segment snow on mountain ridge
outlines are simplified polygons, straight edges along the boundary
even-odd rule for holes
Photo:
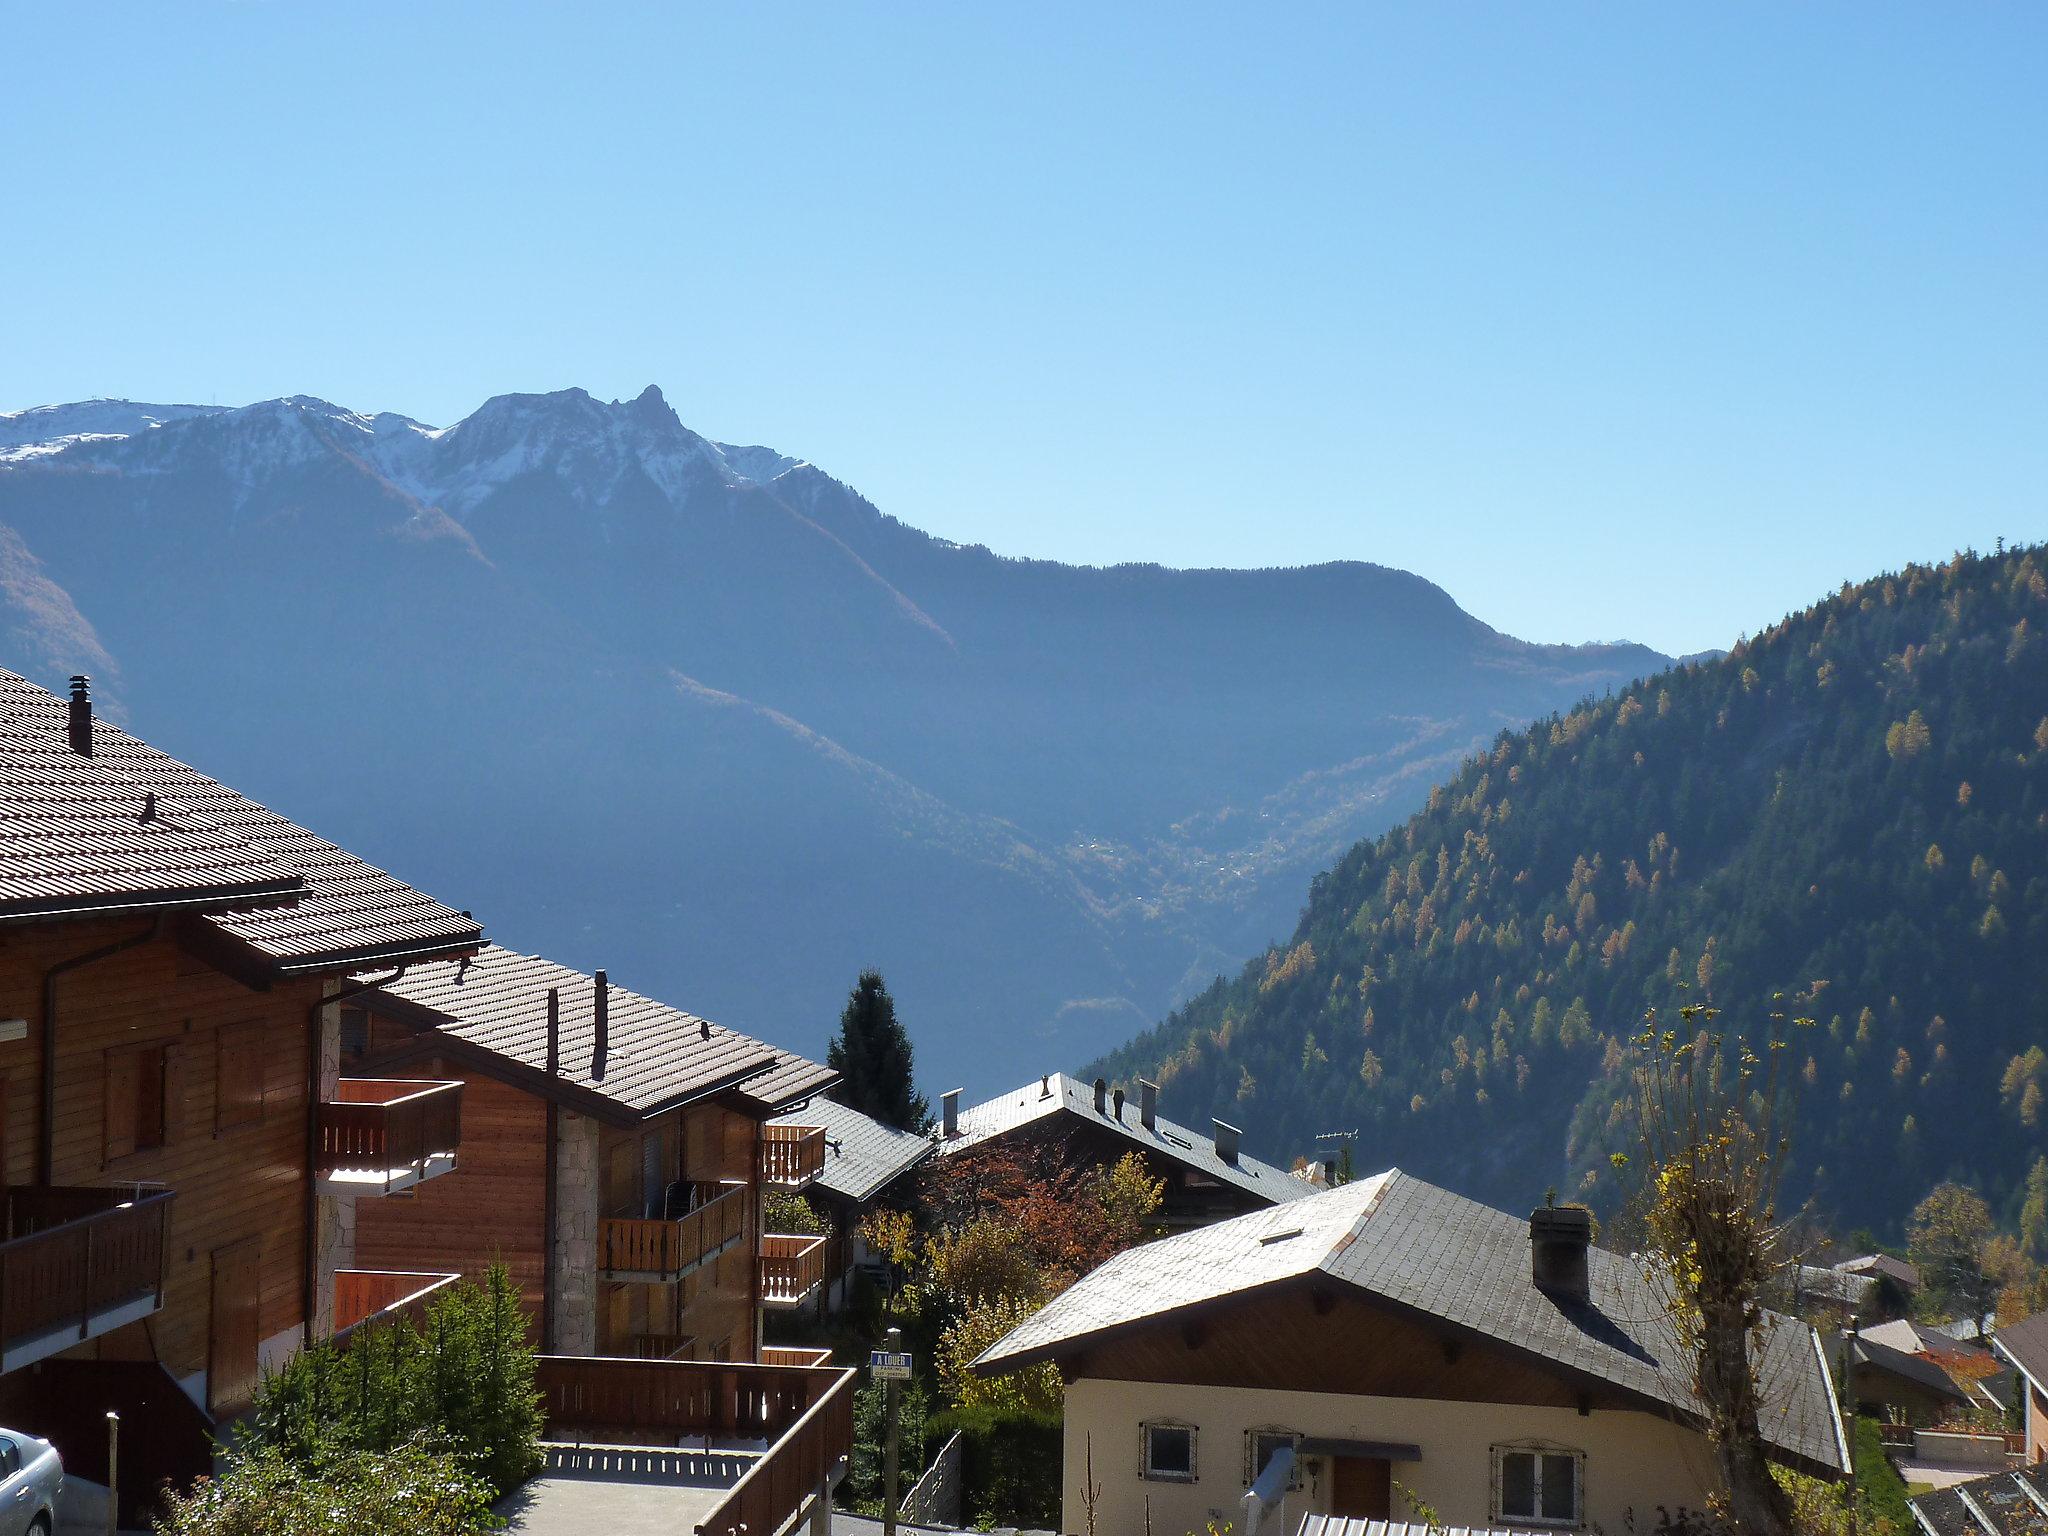
[[[673,501],[706,475],[731,487],[766,484],[807,462],[769,448],[715,443],[685,427],[656,386],[632,400],[601,403],[579,387],[543,394],[500,394],[449,427],[436,428],[396,412],[366,415],[312,396],[294,395],[237,407],[167,406],[121,401],[90,401],[0,414],[0,463],[46,459],[85,447],[135,473],[161,473],[168,456],[188,447],[214,452],[229,478],[244,480],[292,467],[330,449],[357,457],[414,499],[461,516],[521,474],[543,470],[602,507],[637,469]],[[154,429],[201,423],[215,430],[157,438]]]

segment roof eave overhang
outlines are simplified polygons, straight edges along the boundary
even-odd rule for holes
[[[0,924],[27,924],[151,913],[196,913],[204,915],[225,915],[289,905],[303,893],[304,881],[295,876],[291,885],[210,887],[176,892],[117,892],[102,900],[79,900],[53,899],[51,903],[10,904],[0,910]]]
[[[459,958],[475,954],[486,942],[480,926],[463,936],[335,951],[289,959],[268,956],[256,946],[250,945],[251,952],[262,957],[273,972],[283,978],[336,975]]]

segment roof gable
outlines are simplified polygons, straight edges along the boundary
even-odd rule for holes
[[[1142,1124],[1138,1107],[1127,1102],[1122,1113],[1096,1111],[1093,1087],[1063,1073],[1053,1073],[1033,1084],[995,1097],[960,1113],[957,1136],[939,1142],[940,1155],[948,1155],[1061,1115],[1122,1138],[1133,1146],[1178,1163],[1197,1174],[1274,1203],[1297,1200],[1315,1193],[1315,1187],[1272,1165],[1243,1154],[1227,1160],[1217,1152],[1213,1139],[1159,1116],[1150,1129]]]
[[[93,763],[158,796],[159,812],[187,829],[204,829],[251,846],[300,882],[291,906],[207,914],[204,922],[273,975],[308,975],[384,966],[459,953],[481,941],[481,927],[469,917],[436,901],[172,757],[96,718],[93,723]],[[68,741],[68,702],[14,673],[0,669],[0,720],[13,738],[57,744]]]
[[[1639,1261],[1595,1249],[1589,1254],[1590,1304],[1561,1301],[1533,1284],[1527,1222],[1393,1170],[1330,1192],[1129,1250],[1084,1278],[984,1353],[977,1368],[999,1369],[1078,1352],[1107,1332],[1230,1296],[1240,1296],[1314,1272],[1377,1299],[1629,1395],[1646,1406],[1694,1419],[1699,1409],[1657,1276]],[[1827,1371],[1810,1328],[1775,1316],[1767,1335],[1763,1377],[1781,1385],[1765,1408],[1764,1434],[1783,1455],[1818,1469],[1840,1469],[1842,1456]]]
[[[777,1108],[831,1084],[836,1072],[618,985],[608,983],[606,1047],[601,1061],[596,1052],[596,978],[553,961],[490,944],[456,964],[421,967],[380,985],[372,996],[395,1002],[406,1015],[432,1028],[435,1035],[534,1073],[546,1072],[548,994],[558,995],[558,1079],[566,1089],[639,1117],[730,1089]]]

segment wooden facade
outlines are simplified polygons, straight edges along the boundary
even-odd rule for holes
[[[158,1362],[216,1414],[244,1407],[257,1379],[260,1349],[290,1349],[306,1325],[309,1056],[323,984],[317,980],[284,982],[256,991],[182,947],[177,922],[127,917],[0,928],[0,1016],[27,1021],[21,1036],[0,1044],[0,1173],[11,1187],[37,1182],[42,1116],[52,1109],[50,1183],[62,1186],[162,1186],[172,1190],[162,1310],[76,1347],[67,1357]],[[143,942],[57,976],[55,1101],[42,1102],[44,981],[54,965],[114,943],[140,937]]]
[[[464,1082],[462,1155],[457,1170],[410,1191],[358,1205],[353,1262],[375,1269],[446,1269],[476,1276],[495,1262],[505,1263],[544,1348],[558,1348],[581,1324],[563,1315],[589,1295],[591,1347],[601,1355],[751,1363],[759,1358],[762,1112],[713,1098],[636,1119],[622,1109],[603,1119],[590,1114],[587,1093],[574,1101],[596,1125],[594,1156],[587,1165],[557,1153],[551,1197],[548,1079],[471,1047],[440,1047],[416,1025],[369,1009],[344,1021],[342,1069],[426,1075]],[[710,1257],[681,1253],[666,1229],[723,1194],[737,1207],[718,1226]],[[596,1242],[578,1243],[579,1221],[594,1213]],[[571,1297],[562,1264],[587,1264]],[[557,1103],[557,1136],[572,1111]],[[546,1226],[551,1207],[558,1227],[552,1243]],[[551,1317],[556,1337],[543,1336]]]

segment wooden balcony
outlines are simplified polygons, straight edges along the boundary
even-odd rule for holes
[[[14,1370],[161,1310],[163,1304],[171,1192],[141,1185],[112,1188],[25,1186],[7,1190],[0,1200],[5,1235],[0,1235],[0,1372]]]
[[[759,1256],[761,1305],[766,1309],[785,1310],[800,1306],[816,1292],[824,1281],[826,1235],[763,1234]]]
[[[695,1347],[695,1335],[662,1333],[640,1333],[632,1336],[631,1353],[634,1358],[646,1360],[684,1360]]]
[[[853,1370],[805,1369],[766,1365],[540,1356],[536,1375],[547,1440],[589,1459],[619,1460],[603,1447],[688,1448],[664,1453],[638,1449],[625,1453],[642,1476],[706,1488],[701,1511],[676,1522],[681,1530],[693,1516],[696,1536],[735,1536],[782,1531],[841,1475],[853,1449]]]
[[[340,1195],[380,1195],[392,1193],[453,1170],[460,1139],[460,1115],[463,1084],[458,1081],[341,1078],[334,1099],[319,1105],[319,1143],[317,1171],[322,1192]]]
[[[598,1271],[608,1280],[653,1283],[677,1281],[709,1264],[744,1240],[747,1188],[736,1184],[678,1219],[609,1217],[599,1220]]]
[[[453,1273],[340,1269],[334,1273],[334,1342],[343,1349],[358,1330],[404,1319],[423,1326],[428,1305],[438,1295],[461,1280],[461,1276]]]
[[[764,1346],[759,1350],[760,1364],[809,1368],[822,1368],[831,1366],[833,1356],[831,1349],[799,1346]]]
[[[799,1189],[821,1176],[826,1152],[826,1137],[823,1127],[769,1124],[762,1127],[758,1174],[759,1181],[764,1187],[786,1190]]]

